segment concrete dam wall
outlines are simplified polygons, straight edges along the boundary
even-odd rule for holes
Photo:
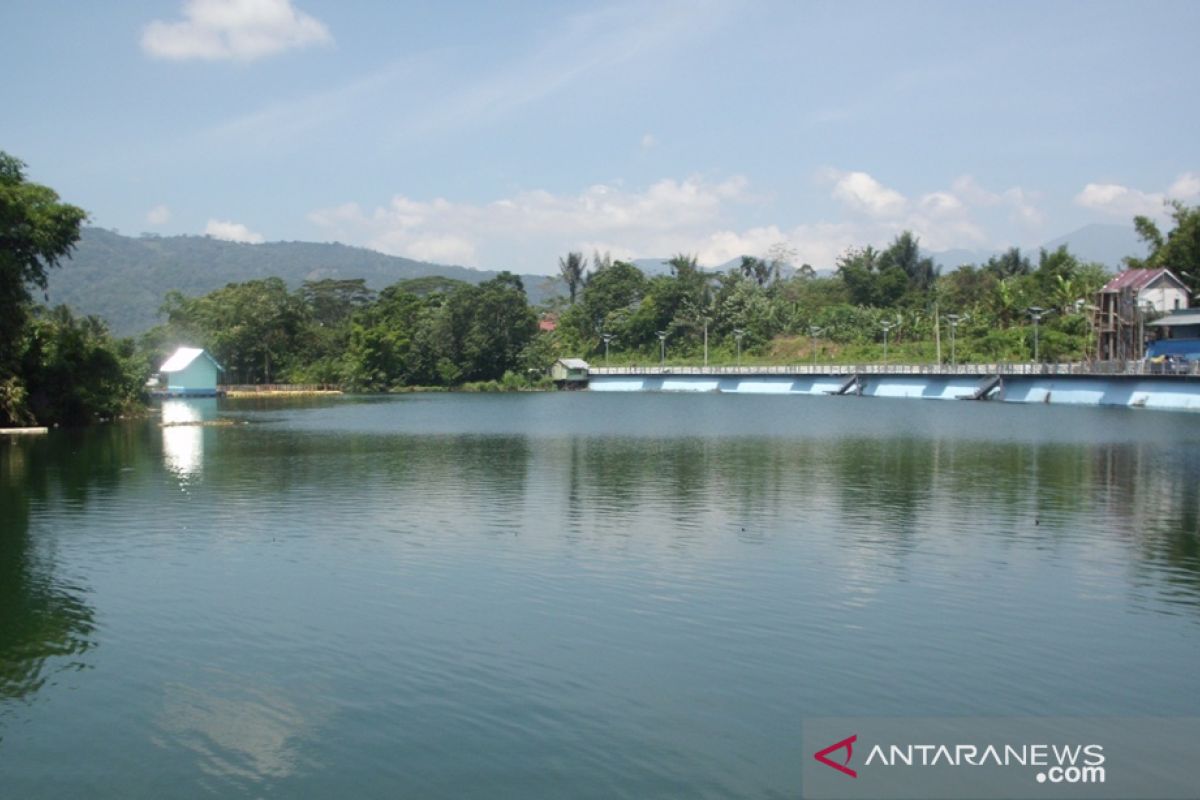
[[[922,375],[878,373],[857,375],[853,374],[692,374],[682,370],[670,373],[591,374],[588,387],[592,391],[617,392],[661,391],[668,392],[720,392],[724,393],[814,395],[847,394],[874,397],[953,400],[974,398],[1001,402],[1123,407],[1181,411],[1200,411],[1200,380],[1194,376],[1140,375]]]

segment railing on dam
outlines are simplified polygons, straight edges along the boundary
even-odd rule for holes
[[[949,365],[945,364],[875,364],[720,366],[657,365],[653,366],[589,367],[589,376],[635,375],[639,376],[666,375],[760,376],[771,375],[789,376],[796,375],[841,376],[872,374],[901,375],[955,375],[974,376],[1007,375],[1049,376],[1062,375],[1105,376],[1175,375],[1200,375],[1200,362],[1191,362],[1181,365],[1169,365],[1138,361],[1093,361],[1089,362],[1004,362]]]

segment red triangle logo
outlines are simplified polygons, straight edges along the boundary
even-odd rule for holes
[[[857,778],[857,772],[848,766],[853,754],[853,745],[857,740],[857,735],[855,734],[815,753],[814,758],[821,763],[833,768],[853,778]],[[828,758],[829,754],[845,748],[846,752],[845,760],[839,763]]]

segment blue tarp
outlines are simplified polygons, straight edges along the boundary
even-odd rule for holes
[[[1166,355],[1181,356],[1188,359],[1200,359],[1200,338],[1196,339],[1167,339],[1155,341],[1149,344],[1147,351],[1147,357],[1156,357]]]

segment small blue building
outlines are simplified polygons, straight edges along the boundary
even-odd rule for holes
[[[217,396],[219,373],[224,371],[220,364],[204,350],[199,348],[180,347],[159,369],[161,393],[173,396]]]

